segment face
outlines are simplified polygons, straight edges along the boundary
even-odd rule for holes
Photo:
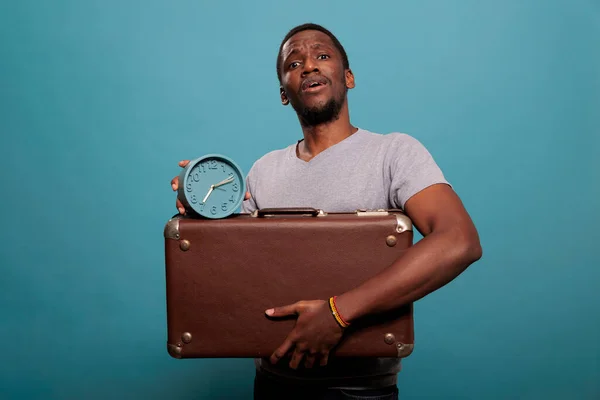
[[[282,77],[281,94],[281,100],[284,105],[291,104],[305,124],[314,125],[335,119],[345,103],[347,90],[354,87],[354,78],[352,72],[344,69],[342,57],[329,36],[319,31],[307,30],[292,36],[282,47],[282,56],[281,73]]]

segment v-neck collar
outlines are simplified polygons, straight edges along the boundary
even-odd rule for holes
[[[308,161],[303,160],[297,156],[297,146],[305,139],[300,139],[294,144],[289,146],[288,151],[288,156],[294,160],[299,165],[308,166],[313,165],[319,161],[322,158],[332,151],[338,148],[342,145],[350,143],[358,139],[365,131],[358,126],[358,130],[354,133],[337,143],[327,148],[318,154]]]

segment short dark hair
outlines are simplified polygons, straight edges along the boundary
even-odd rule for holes
[[[279,52],[277,58],[277,63],[276,67],[278,79],[281,83],[281,69],[282,57],[281,52],[284,45],[290,37],[300,32],[307,30],[316,30],[321,32],[325,34],[330,37],[338,51],[341,53],[343,64],[345,69],[349,69],[349,63],[348,58],[346,52],[344,48],[336,37],[328,30],[322,26],[317,24],[311,23],[306,23],[301,25],[300,25],[293,28],[288,32],[282,41],[279,48]]]

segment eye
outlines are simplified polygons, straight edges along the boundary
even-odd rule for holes
[[[326,59],[330,58],[329,55],[325,54],[322,54],[317,57],[319,59]]]
[[[299,62],[293,62],[289,64],[289,68],[292,69],[296,68],[299,64]]]

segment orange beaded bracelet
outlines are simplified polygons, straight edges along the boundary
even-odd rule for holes
[[[335,300],[337,296],[334,296],[329,299],[329,303],[331,311],[336,321],[343,329],[347,328],[350,324],[344,320],[337,309],[335,302]]]

